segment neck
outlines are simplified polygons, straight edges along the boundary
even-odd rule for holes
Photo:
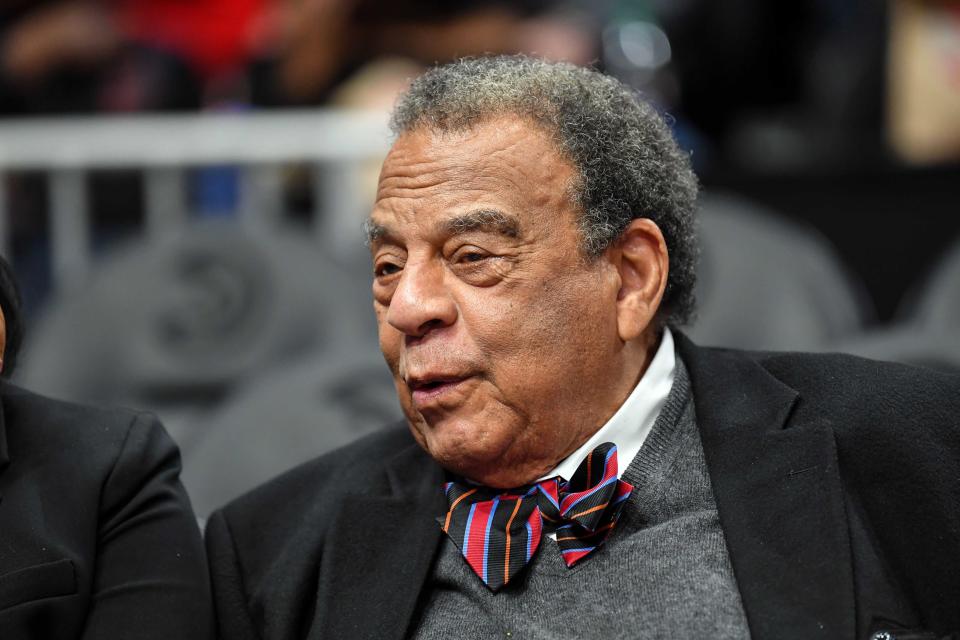
[[[648,369],[660,344],[661,332],[648,331],[637,341],[626,343],[616,366],[611,368],[617,373],[606,378],[603,387],[606,392],[601,400],[573,418],[566,430],[558,430],[556,424],[544,425],[532,424],[519,438],[511,450],[517,452],[516,457],[506,454],[495,468],[484,468],[468,474],[470,480],[483,485],[496,488],[513,488],[531,484],[555,468],[564,460],[583,445],[607,423],[629,396]],[[585,392],[585,397],[591,397],[590,392]]]

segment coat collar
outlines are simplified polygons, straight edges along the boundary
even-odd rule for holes
[[[741,352],[699,348],[682,335],[678,335],[678,350],[690,374],[697,419],[719,515],[753,639],[766,639],[855,637],[855,613],[851,553],[834,436],[828,425],[794,417],[800,394],[777,379],[753,359]]]
[[[321,566],[314,621],[307,638],[311,640],[346,637],[387,639],[404,637],[441,538],[441,530],[435,518],[446,510],[446,502],[442,493],[443,471],[418,445],[413,444],[401,451],[386,464],[387,495],[358,495],[344,500],[332,523]]]

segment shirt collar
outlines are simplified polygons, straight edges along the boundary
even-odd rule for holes
[[[649,366],[631,393],[615,413],[595,434],[540,480],[560,475],[569,481],[581,462],[597,446],[606,442],[612,442],[617,445],[618,478],[638,453],[665,403],[673,384],[676,368],[674,341],[669,328],[664,328],[659,347]]]

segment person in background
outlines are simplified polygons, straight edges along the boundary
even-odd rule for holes
[[[406,83],[427,65],[468,55],[496,53],[534,52],[547,58],[585,64],[598,55],[597,27],[588,17],[555,0],[460,0],[453,2],[414,0],[386,3],[363,0],[276,0],[266,5],[251,39],[255,43],[247,76],[250,103],[262,107],[295,106],[343,102],[339,93],[377,69],[377,79],[386,86],[388,104],[396,97],[395,86]]]
[[[132,411],[99,409],[74,405],[35,395],[9,383],[23,332],[19,309],[19,294],[8,263],[0,257],[0,348],[3,354],[0,388],[0,636],[5,640],[205,640],[213,637],[211,599],[200,532],[179,479],[180,464],[178,450],[153,416]]]
[[[198,74],[190,67],[186,58],[163,44],[136,38],[122,18],[117,2],[93,0],[42,0],[35,2],[9,0],[0,4],[0,117],[191,110],[200,107],[200,84]]]

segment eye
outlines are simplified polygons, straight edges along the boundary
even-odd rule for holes
[[[402,270],[400,265],[390,262],[383,261],[377,264],[374,269],[374,273],[375,277],[386,277],[397,273]]]
[[[475,247],[463,247],[454,253],[452,257],[452,262],[463,264],[477,263],[489,258],[490,254]]]
[[[469,263],[478,262],[482,260],[487,257],[485,255],[478,252],[469,252],[464,254],[459,258],[461,262],[467,262]]]
[[[515,263],[515,257],[510,255],[509,250],[505,250],[499,246],[489,246],[483,247],[472,244],[461,244],[449,256],[447,263],[453,274],[468,285],[483,287],[493,286],[504,279]]]

